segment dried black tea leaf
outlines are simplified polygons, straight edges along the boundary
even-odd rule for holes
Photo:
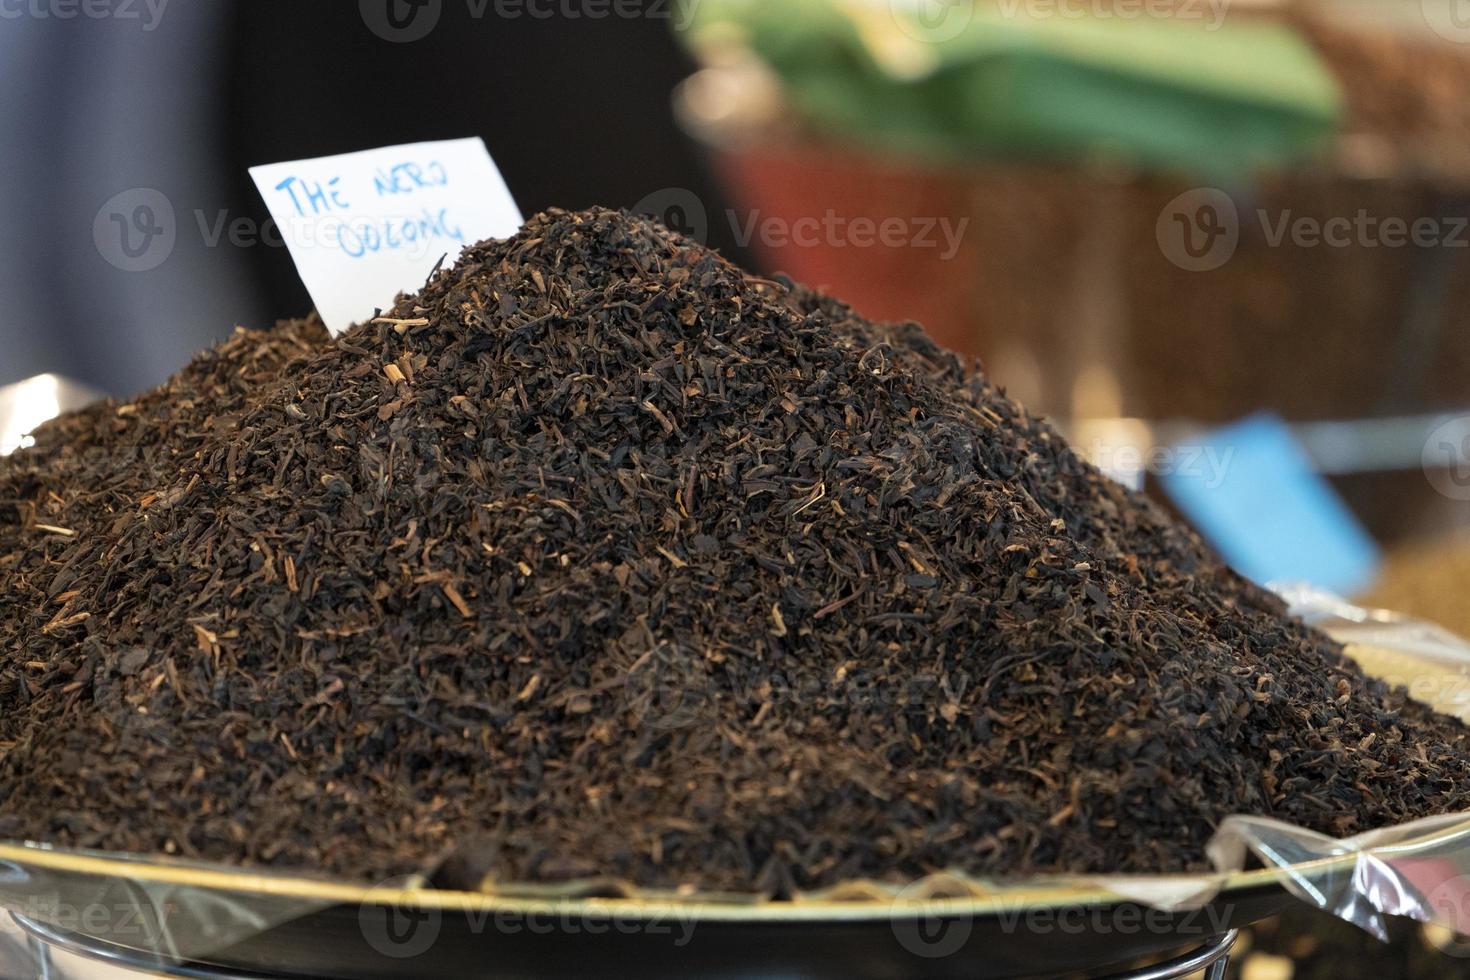
[[[713,253],[642,218],[603,210],[539,214],[513,239],[480,243],[382,316],[330,342],[314,321],[236,337],[151,394],[58,419],[0,467],[0,837],[377,877],[436,866],[523,882],[587,878],[789,893],[859,876],[899,879],[949,867],[977,874],[1180,871],[1204,865],[1203,843],[1228,813],[1267,814],[1337,836],[1470,806],[1465,728],[1364,677],[1327,638],[1288,618],[1280,602],[1226,570],[1189,531],[1082,462],[1053,431],[911,325],[879,326],[800,286],[748,276]]]

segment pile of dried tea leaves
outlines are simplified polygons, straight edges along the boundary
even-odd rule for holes
[[[154,393],[59,419],[0,467],[0,837],[324,871],[365,879],[425,868],[453,853],[454,878],[549,881],[590,876],[785,895],[862,875],[896,880],[948,868],[979,874],[1178,871],[1204,865],[1203,843],[1227,813],[1268,814],[1337,836],[1470,806],[1467,730],[1362,676],[1327,639],[1286,617],[1280,602],[1225,570],[1186,529],[1084,465],[1056,434],[911,326],[882,327],[798,286],[751,277],[700,246],[642,219],[601,211],[542,213],[511,240],[480,243],[380,318],[330,342],[313,322],[236,338]]]

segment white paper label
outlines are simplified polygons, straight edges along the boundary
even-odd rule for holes
[[[418,290],[443,255],[451,263],[464,246],[486,238],[510,237],[524,221],[505,183],[480,137],[400,145],[307,160],[257,166],[249,171],[265,201],[327,328],[335,335],[390,305],[397,292]]]

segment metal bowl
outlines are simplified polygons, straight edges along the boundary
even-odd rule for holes
[[[1222,876],[1219,893],[1198,909],[1168,912],[1152,909],[1098,886],[1061,883],[998,887],[993,894],[949,898],[942,878],[894,892],[856,886],[845,896],[777,903],[720,895],[601,897],[580,889],[529,889],[513,894],[480,894],[391,885],[378,887],[103,854],[60,851],[32,845],[0,845],[0,903],[12,910],[37,940],[136,968],[171,975],[378,978],[641,976],[889,978],[907,976],[986,978],[1053,977],[1113,968],[1188,946],[1199,946],[1229,931],[1277,913],[1296,900],[1285,887],[1288,877],[1327,892],[1352,874],[1358,856],[1349,854],[1280,869],[1242,871]],[[1445,847],[1444,833],[1422,842],[1425,849]],[[1470,820],[1450,835],[1470,841]],[[1413,853],[1413,842],[1394,850]]]

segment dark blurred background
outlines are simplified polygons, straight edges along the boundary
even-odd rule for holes
[[[257,328],[312,308],[286,250],[274,244],[237,245],[213,234],[241,217],[260,227],[268,214],[247,173],[248,166],[408,142],[482,135],[526,215],[547,207],[630,206],[663,187],[686,187],[712,203],[719,197],[694,146],[679,135],[671,111],[671,91],[693,69],[672,28],[674,7],[649,3],[640,17],[589,16],[575,7],[548,3],[518,16],[498,16],[496,6],[449,1],[415,10],[402,0],[377,0],[424,24],[438,12],[432,30],[393,41],[374,32],[376,14],[355,2],[303,3],[286,0],[171,0],[155,19],[140,1],[136,19],[20,17],[0,21],[0,150],[10,177],[0,196],[8,226],[0,242],[0,385],[46,371],[66,374],[120,396],[159,382],[238,324]],[[171,253],[156,267],[135,273],[112,266],[93,243],[93,222],[106,201],[140,187],[159,190],[172,206],[176,235]],[[713,243],[731,249],[728,232],[720,225]]]

